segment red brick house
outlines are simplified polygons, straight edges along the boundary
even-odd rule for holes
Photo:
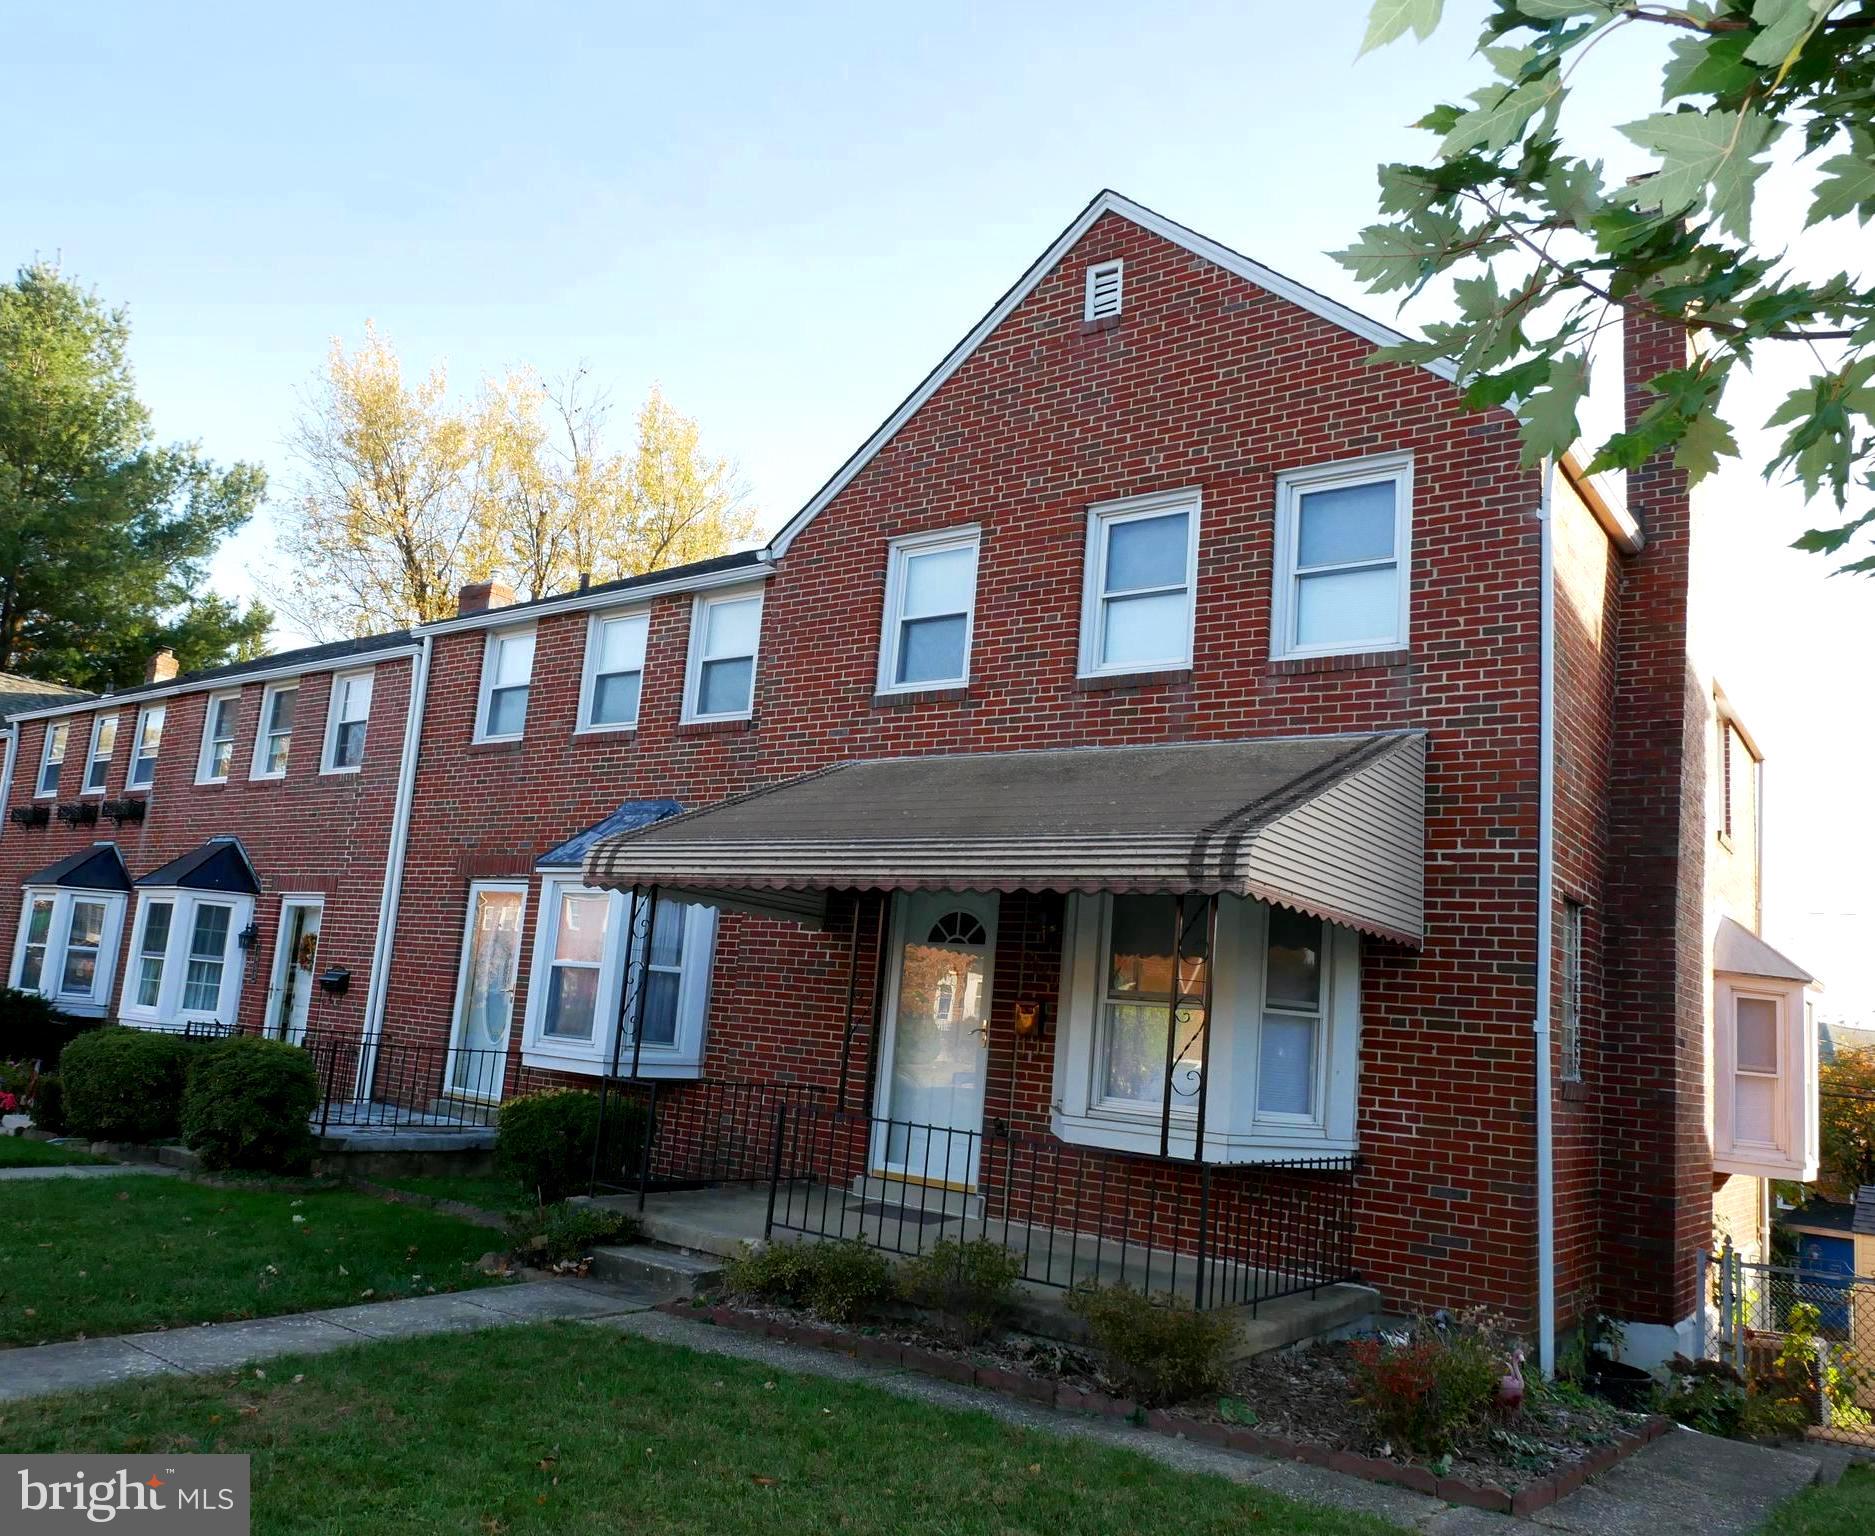
[[[1694,509],[1680,476],[1652,465],[1616,494],[1572,468],[1524,469],[1511,417],[1465,410],[1448,371],[1368,363],[1388,330],[1120,197],[1103,193],[765,548],[520,605],[474,588],[459,617],[387,641],[370,707],[371,753],[398,733],[413,667],[420,728],[408,753],[373,759],[344,836],[306,837],[264,785],[201,797],[179,776],[173,836],[125,855],[133,875],[215,832],[241,835],[262,894],[303,886],[291,848],[330,874],[380,943],[375,984],[341,1021],[378,1043],[360,1084],[439,1105],[490,1102],[536,1079],[587,1080],[654,1109],[656,1132],[599,1169],[601,1185],[768,1184],[770,1224],[916,1247],[927,1230],[1014,1233],[1035,1280],[1062,1280],[1061,1255],[1138,1254],[1136,1274],[1221,1305],[1360,1276],[1393,1308],[1492,1305],[1551,1338],[1599,1303],[1625,1320],[1641,1356],[1686,1344],[1697,1252],[1719,1220],[1745,1238],[1762,1225],[1765,1180],[1814,1170],[1814,1056],[1799,972],[1756,941],[1756,751],[1699,665],[1687,619]],[[0,845],[0,891],[12,891],[87,835],[8,826]],[[22,720],[21,763],[45,758],[44,721],[84,733],[89,707]],[[1628,366],[1644,378],[1673,338],[1631,334]],[[186,753],[201,728],[199,701],[178,716]],[[21,951],[12,909],[0,911],[0,944]],[[309,781],[303,816],[335,792]],[[8,804],[36,803],[24,770]]]

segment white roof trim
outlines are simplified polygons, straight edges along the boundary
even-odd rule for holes
[[[535,618],[573,611],[625,608],[669,594],[764,582],[774,574],[768,552],[758,550],[759,562],[696,575],[681,576],[628,588],[592,588],[534,602],[497,607],[416,626],[412,634],[425,637],[474,629],[522,626]]]
[[[782,529],[767,546],[775,559],[785,554],[792,541],[861,471],[1018,305],[1022,303],[1103,215],[1112,212],[1287,301],[1379,346],[1407,339],[1402,334],[1296,282],[1109,189],[1100,193],[998,302]],[[1444,381],[1456,382],[1455,365],[1441,360],[1421,366]]]

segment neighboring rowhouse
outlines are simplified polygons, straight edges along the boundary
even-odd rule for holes
[[[1797,970],[1757,942],[1756,752],[1700,663],[1687,623],[1693,511],[1682,476],[1658,464],[1628,477],[1624,498],[1575,472],[1525,470],[1510,415],[1466,411],[1448,371],[1368,363],[1390,331],[1118,196],[1103,193],[766,548],[521,605],[469,588],[460,616],[417,632],[421,733],[391,823],[381,1062],[372,1093],[465,1107],[539,1080],[590,1081],[658,1107],[658,1130],[637,1166],[604,1166],[604,1181],[772,1179],[781,1228],[847,1232],[902,1251],[980,1222],[1021,1248],[1030,1278],[1063,1281],[1066,1254],[1222,1305],[1360,1275],[1397,1308],[1488,1304],[1551,1337],[1599,1303],[1624,1320],[1641,1357],[1690,1346],[1696,1254],[1718,1221],[1758,1241],[1768,1180],[1814,1167],[1814,1051]],[[1641,322],[1627,338],[1632,377],[1658,372],[1682,338]],[[290,854],[262,869],[264,889],[293,882]]]

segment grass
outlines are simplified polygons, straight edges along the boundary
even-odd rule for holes
[[[1761,1529],[1760,1536],[1845,1536],[1875,1530],[1875,1466],[1859,1464],[1847,1468],[1841,1481],[1833,1487],[1811,1487],[1780,1506]]]
[[[496,1176],[448,1175],[375,1178],[372,1182],[405,1192],[435,1199],[452,1201],[502,1214],[522,1203],[531,1204],[516,1181]]]
[[[0,1168],[21,1167],[96,1165],[108,1161],[93,1155],[79,1144],[62,1145],[16,1136],[0,1136]]]
[[[163,1177],[128,1175],[81,1180],[53,1179],[9,1182],[0,1203],[0,1344],[17,1345],[283,1313],[490,1283],[472,1265],[491,1245],[488,1230],[446,1215],[353,1192],[214,1187]]]
[[[981,1413],[943,1410],[854,1384],[775,1374],[758,1365],[657,1345],[594,1326],[562,1323],[376,1344],[219,1378],[151,1381],[0,1406],[0,1442],[12,1453],[246,1453],[252,1456],[254,1530],[280,1536],[407,1536],[467,1532],[512,1536],[561,1531],[711,1532],[713,1536],[920,1531],[1075,1536],[1151,1530],[1158,1536],[1256,1532],[1263,1536],[1380,1536],[1395,1529],[1365,1516],[1307,1506],[1214,1477],[1177,1472],[1129,1451],[1012,1428]]]

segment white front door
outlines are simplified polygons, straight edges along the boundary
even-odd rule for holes
[[[990,1013],[998,897],[993,893],[914,892],[895,900],[893,970],[881,1057],[878,1114],[883,1122],[874,1137],[873,1168],[897,1178],[964,1188],[974,1184],[984,1105],[984,1069]]]
[[[525,886],[479,882],[471,886],[447,1083],[450,1094],[494,1102],[501,1099],[519,960],[525,899]]]
[[[316,984],[317,950],[322,914],[321,901],[287,899],[283,904],[277,944],[275,986],[275,1015],[270,1033],[297,1044],[304,1039],[312,994]]]

